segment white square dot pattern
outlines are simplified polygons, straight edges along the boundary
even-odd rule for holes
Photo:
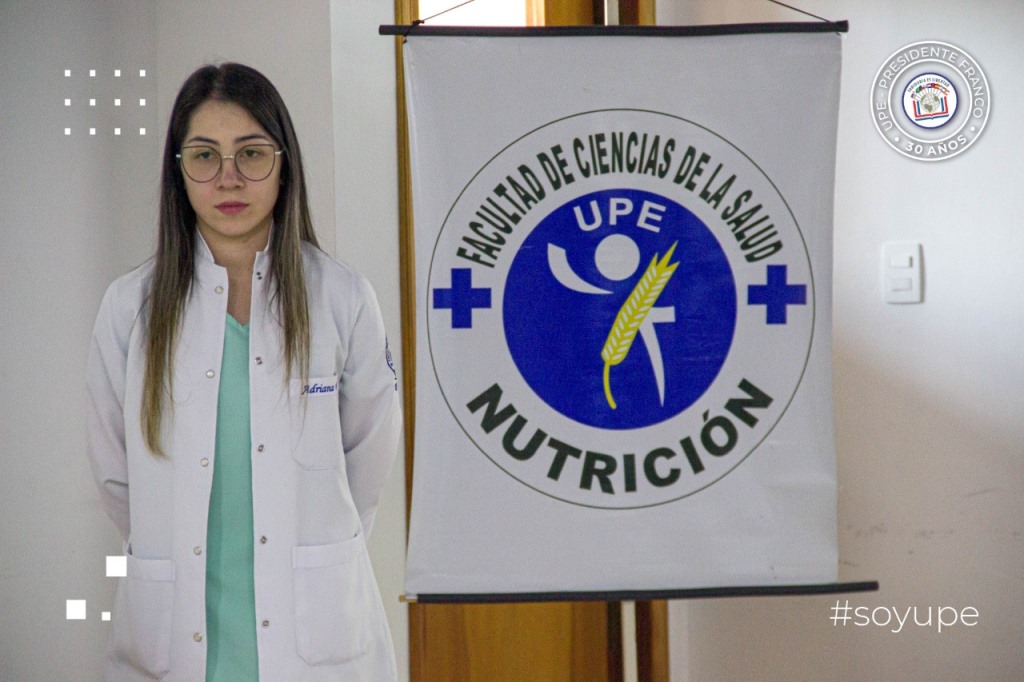
[[[109,621],[111,620],[111,616],[110,612],[105,611],[101,613],[101,620],[104,621]]]
[[[66,620],[86,620],[86,600],[66,600]]]
[[[127,577],[127,558],[123,555],[118,556],[106,556],[106,577]],[[116,134],[119,134],[120,129],[116,129]]]
[[[80,96],[73,106],[72,97],[63,98],[65,108],[86,106],[97,109],[102,109],[109,105],[110,100],[103,97],[94,97]],[[112,129],[115,136],[121,136],[134,128],[112,127],[101,126],[100,128],[93,127],[89,128],[80,127],[78,134],[83,134],[87,131],[89,136],[97,136],[97,130],[104,131],[99,135],[108,134]],[[126,74],[131,74],[132,71],[119,68],[110,70],[90,68],[92,69],[82,69],[82,76],[87,70],[89,78],[99,78],[98,71],[104,71],[107,77],[112,73],[114,78],[120,78]],[[132,97],[130,93],[128,100],[124,101],[124,97],[111,98],[115,107],[131,106]],[[139,97],[137,101],[140,108],[147,107],[147,98]],[[72,78],[72,68],[63,69],[65,78]],[[145,78],[147,74],[147,69],[138,69],[139,78]],[[147,135],[146,127],[139,127],[137,133],[141,136]],[[71,136],[73,131],[71,127],[63,128],[65,136]],[[103,99],[104,103],[98,105],[98,99]]]

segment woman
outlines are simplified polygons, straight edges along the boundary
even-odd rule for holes
[[[107,680],[391,680],[396,676],[391,640],[365,546],[381,490],[397,449],[400,420],[397,385],[374,292],[362,276],[318,250],[309,215],[300,150],[287,109],[273,85],[256,70],[237,64],[203,67],[187,78],[173,106],[163,157],[158,251],[156,256],[109,286],[96,321],[89,358],[89,456],[105,508],[124,539],[129,573],[119,584],[105,669]]]

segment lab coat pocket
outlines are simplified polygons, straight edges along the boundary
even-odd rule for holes
[[[297,649],[300,656],[310,665],[336,665],[360,657],[368,651],[372,639],[374,616],[374,584],[362,535],[358,535],[348,540],[334,544],[314,546],[298,546],[293,548],[293,566]]]
[[[174,596],[175,564],[171,559],[140,559],[128,554],[127,559],[127,577],[121,579],[115,602],[112,649],[113,657],[120,665],[141,671],[155,679],[160,679],[170,671],[170,652]]]
[[[295,461],[304,469],[315,470],[340,468],[342,461],[342,446],[338,397],[339,379],[337,375],[329,377],[291,380],[290,395],[292,454]]]

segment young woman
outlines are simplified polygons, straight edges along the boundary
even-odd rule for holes
[[[118,589],[105,671],[108,680],[228,681],[390,680],[396,677],[391,639],[365,546],[382,486],[396,454],[400,424],[397,384],[375,295],[364,277],[319,250],[310,222],[300,150],[288,111],[273,85],[256,70],[237,64],[203,67],[187,78],[173,106],[163,157],[158,253],[109,287],[97,316],[89,358],[89,456],[105,509],[124,538],[128,570]]]

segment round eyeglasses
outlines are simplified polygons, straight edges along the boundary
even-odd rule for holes
[[[205,183],[213,180],[221,170],[224,158],[233,160],[240,175],[253,182],[266,179],[272,173],[277,157],[285,150],[276,150],[272,144],[253,144],[242,147],[232,155],[222,155],[215,148],[203,145],[183,147],[176,158],[180,160],[182,169],[189,178],[198,183]]]

